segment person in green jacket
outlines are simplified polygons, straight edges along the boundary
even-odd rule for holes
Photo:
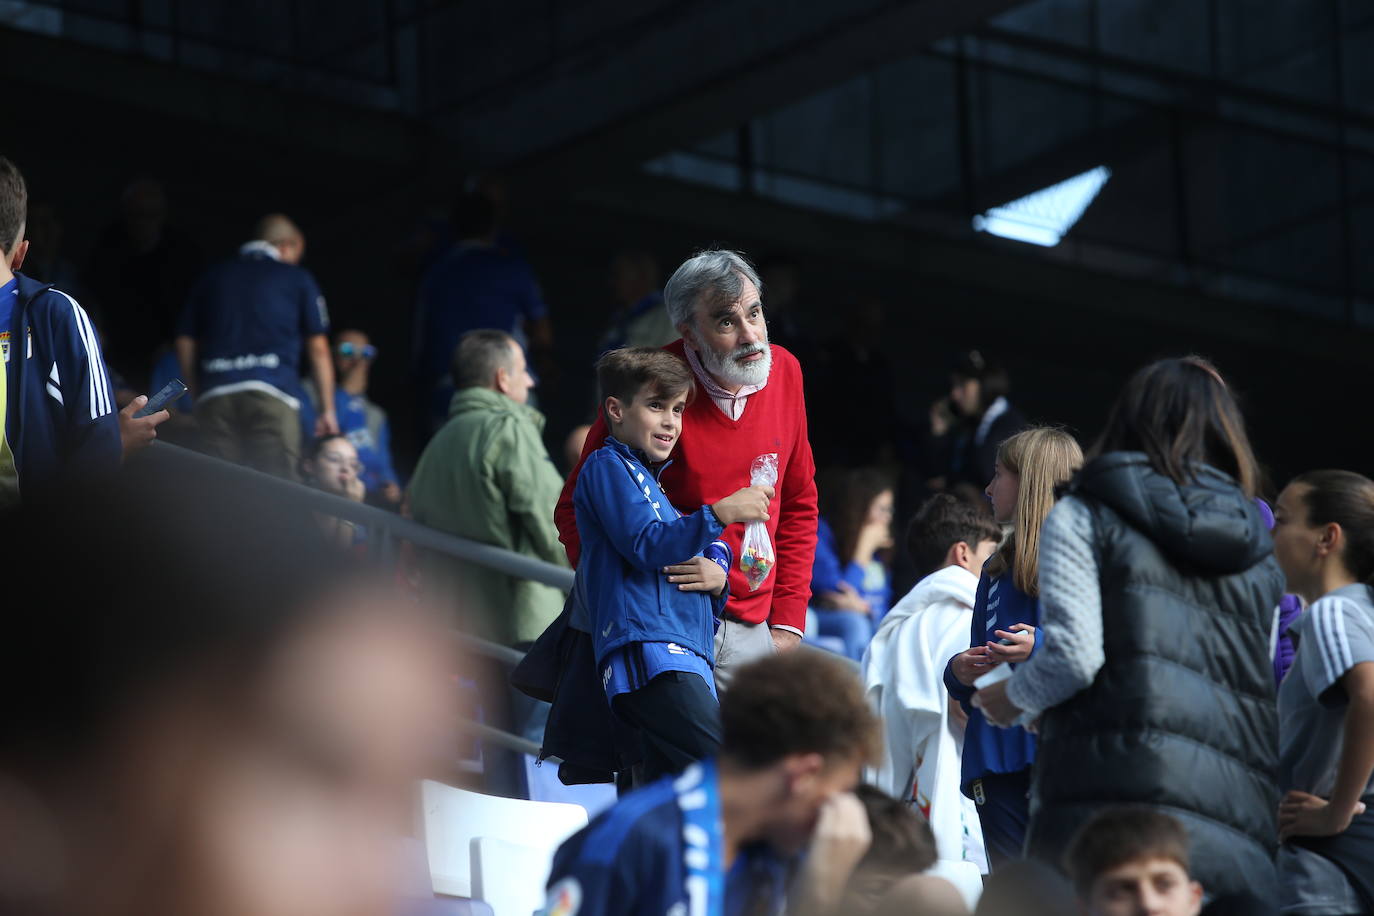
[[[413,518],[429,527],[567,567],[567,558],[559,540],[552,514],[564,483],[541,440],[545,417],[526,403],[534,382],[528,371],[524,351],[516,340],[503,331],[483,329],[465,333],[455,352],[451,370],[458,388],[450,404],[449,419],[423,452],[408,491]],[[557,588],[510,576],[467,561],[431,553],[422,562],[423,590],[453,602],[462,631],[509,646],[527,648],[561,612],[566,594]]]

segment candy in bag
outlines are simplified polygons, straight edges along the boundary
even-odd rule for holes
[[[751,593],[759,589],[771,572],[776,562],[775,551],[765,523],[756,521],[748,523],[743,539],[740,556],[740,568],[746,575]],[[751,467],[750,486],[777,486],[778,457],[777,452],[757,456]]]

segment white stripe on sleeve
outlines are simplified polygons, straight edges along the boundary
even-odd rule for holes
[[[110,412],[112,408],[105,368],[93,327],[87,315],[73,297],[53,287],[52,291],[62,295],[70,304],[73,310],[78,330],[86,350],[89,367],[88,395],[91,401],[91,419],[96,419]]]
[[[1333,608],[1333,615],[1337,641],[1336,648],[1340,670],[1337,676],[1341,676],[1353,666],[1353,658],[1345,621],[1345,600],[1340,600]]]
[[[1330,601],[1320,600],[1312,606],[1314,636],[1321,656],[1324,674],[1323,683],[1329,685],[1335,678],[1335,665],[1332,655],[1329,615]]]

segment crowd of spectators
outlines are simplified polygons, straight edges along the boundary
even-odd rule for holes
[[[835,914],[1085,912],[1094,914],[1264,912],[1341,916],[1374,908],[1374,481],[1351,471],[1313,471],[1266,492],[1235,393],[1217,367],[1197,356],[1155,361],[1129,378],[1093,444],[1058,426],[1030,425],[1003,366],[980,349],[959,353],[918,431],[894,423],[892,371],[876,342],[884,304],[858,301],[843,333],[821,340],[806,332],[797,264],[711,248],[685,259],[664,282],[653,254],[628,248],[610,259],[611,312],[594,352],[597,404],[568,437],[565,474],[546,448],[538,391],[555,376],[551,312],[529,260],[499,226],[500,194],[486,185],[462,193],[416,284],[413,406],[425,443],[409,480],[397,471],[388,412],[368,396],[376,348],[364,329],[334,329],[299,226],[283,213],[264,215],[235,253],[212,264],[174,224],[160,184],[135,181],[85,272],[60,256],[52,211],[29,206],[22,174],[0,158],[0,495],[6,556],[33,576],[53,566],[52,543],[91,559],[89,578],[54,576],[50,604],[82,611],[77,678],[31,705],[22,700],[59,625],[27,613],[2,659],[14,752],[0,755],[0,800],[23,797],[25,818],[0,819],[0,846],[34,823],[67,844],[90,827],[81,782],[97,780],[116,804],[70,861],[117,871],[128,912],[177,910],[159,895],[228,887],[227,912],[277,912],[252,900],[261,891],[323,914],[381,896],[384,879],[339,835],[314,835],[337,895],[282,880],[233,827],[228,808],[248,797],[244,816],[289,835],[288,815],[234,782],[254,768],[287,786],[293,759],[338,779],[320,823],[355,805],[357,837],[382,837],[395,792],[422,774],[457,666],[478,683],[483,717],[540,744],[566,784],[616,782],[622,798],[559,849],[548,884],[549,913]],[[207,496],[141,451],[175,412],[207,454],[577,573],[571,592],[436,552],[418,551],[405,596],[360,572],[368,534],[322,508],[293,515],[242,479]],[[178,600],[202,614],[197,624],[115,587],[111,618],[87,619],[134,555],[100,556],[101,545],[132,536],[166,548]],[[185,794],[139,774],[172,772],[175,742],[206,758],[194,824],[170,816]],[[0,868],[0,899],[47,900],[33,912],[80,912],[63,880],[19,879]],[[440,623],[524,654],[512,677],[497,662],[437,652]],[[178,844],[209,862],[245,864],[228,878],[198,860],[165,865],[188,883],[142,881],[147,857]],[[159,381],[180,375],[190,392],[140,417]],[[841,415],[852,435],[812,436],[812,426]],[[100,305],[93,320],[72,289]]]

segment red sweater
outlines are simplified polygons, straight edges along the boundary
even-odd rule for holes
[[[804,629],[817,534],[818,514],[814,461],[808,437],[802,375],[797,359],[779,346],[773,344],[771,373],[763,390],[749,396],[740,419],[732,420],[702,391],[685,411],[681,435],[660,483],[676,507],[687,514],[749,485],[750,467],[757,456],[776,452],[779,457],[779,481],[766,524],[778,559],[773,571],[758,590],[751,593],[738,561],[745,525],[730,525],[722,537],[733,549],[736,561],[730,572],[727,612],[741,620]],[[608,430],[600,417],[590,431],[577,467],[567,479],[554,516],[571,564],[576,567],[580,547],[572,498],[577,476],[586,456],[603,445]],[[681,357],[684,345],[680,339],[664,348]]]

